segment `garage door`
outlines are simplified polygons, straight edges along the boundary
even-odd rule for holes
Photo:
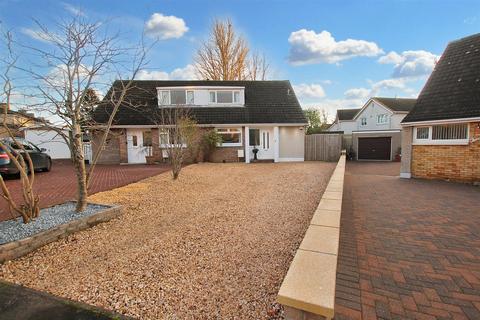
[[[358,160],[391,160],[391,137],[371,137],[367,138],[358,138]]]

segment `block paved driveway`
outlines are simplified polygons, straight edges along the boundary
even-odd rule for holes
[[[54,160],[51,172],[40,172],[35,174],[34,189],[40,197],[40,206],[44,207],[75,199],[77,189],[74,168],[69,160]],[[93,177],[89,191],[91,194],[115,188],[141,180],[151,176],[159,174],[169,169],[168,165],[97,165],[94,172]],[[20,180],[8,178],[6,182],[11,194],[15,195],[18,202],[21,198],[21,187]],[[0,198],[0,221],[12,219],[5,201]]]
[[[373,163],[349,162],[346,169],[336,293],[336,319],[480,319],[480,188],[456,183],[412,179],[404,180],[398,177],[399,163]]]

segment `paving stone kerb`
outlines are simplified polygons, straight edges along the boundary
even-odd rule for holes
[[[277,301],[285,307],[286,320],[313,319],[331,319],[334,315],[335,290],[336,282],[336,272],[338,256],[341,208],[342,203],[346,156],[343,152],[332,175],[298,250],[295,255],[279,291]]]
[[[38,233],[32,236],[0,245],[0,264],[23,256],[47,244],[67,236],[71,234],[91,227],[118,217],[122,214],[122,206],[113,205],[94,214],[86,216]],[[107,205],[101,204],[102,207]]]

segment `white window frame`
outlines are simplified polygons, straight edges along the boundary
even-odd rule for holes
[[[238,90],[209,90],[209,100],[209,104],[220,105],[239,105],[241,104],[240,99],[240,91]],[[220,92],[224,92],[226,91],[230,91],[232,95],[232,102],[228,103],[229,102],[224,102],[220,103],[218,102],[218,98],[217,93]],[[214,102],[210,101],[211,100],[210,97],[211,93],[214,93],[215,99],[215,101]],[[239,94],[238,95],[238,100],[240,101],[235,101],[235,93]]]
[[[169,132],[162,129],[160,129],[159,132],[159,147],[163,149],[172,147],[174,145],[170,143],[170,139]],[[161,138],[162,135],[165,135],[167,139],[168,143],[162,143]],[[182,148],[186,148],[187,146],[187,144],[186,143],[182,143],[181,146]],[[153,135],[152,137],[152,145],[153,143]]]
[[[422,126],[414,127],[413,130],[413,145],[468,145],[470,138],[470,123],[452,123],[450,124],[463,125],[467,125],[467,135],[465,139],[444,139],[438,140],[432,139],[433,133],[433,127],[437,125]],[[430,128],[429,129],[428,139],[417,139],[417,129],[426,127]],[[440,125],[442,124],[437,124]]]
[[[186,98],[185,96],[186,100],[186,105],[194,105],[195,103],[195,94],[194,90],[186,90],[185,92]],[[192,102],[191,104],[188,100],[188,98],[190,91],[192,95]]]
[[[366,117],[362,117],[360,120],[361,126],[366,126],[367,124],[367,118]]]
[[[158,102],[159,106],[172,106],[171,101],[171,91],[170,89],[168,90],[159,90],[158,97]],[[185,93],[185,104],[178,104],[181,105],[193,105],[195,100],[195,95],[194,90],[190,90],[181,88],[175,90],[183,90]],[[167,92],[167,103],[163,104],[161,104],[162,96],[164,92]],[[188,101],[188,92],[192,92],[194,101],[193,100],[193,104],[189,104]]]
[[[170,90],[160,90],[158,96],[158,102],[159,106],[165,106],[170,105]],[[162,104],[163,93],[167,93],[167,99],[166,103]]]
[[[379,125],[383,125],[388,124],[388,114],[377,114],[376,117],[376,124]],[[382,119],[385,119],[385,121],[378,121]]]
[[[223,142],[218,146],[223,147],[228,147],[243,146],[243,137],[242,128],[236,127],[229,128],[225,128],[221,127],[223,128],[217,128],[215,129],[217,133],[221,136],[222,136],[222,133],[218,131],[221,130],[228,130],[228,132],[237,133],[238,131],[239,135],[239,142],[237,143],[225,143]]]

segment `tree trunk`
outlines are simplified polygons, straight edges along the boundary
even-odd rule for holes
[[[87,205],[87,198],[88,194],[87,187],[87,176],[85,163],[84,158],[82,135],[80,127],[78,127],[72,134],[71,138],[73,141],[72,145],[73,153],[72,151],[73,161],[76,172],[78,189],[77,190],[77,199],[76,212],[81,212],[85,210]]]

